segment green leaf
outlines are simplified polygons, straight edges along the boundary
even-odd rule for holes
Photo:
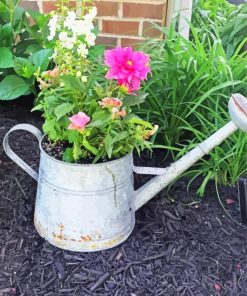
[[[10,49],[5,47],[1,47],[0,50],[0,68],[10,68],[14,66],[13,54],[12,53]]]
[[[8,23],[4,25],[1,27],[1,37],[9,37],[11,36],[12,38],[13,33],[13,29],[11,23]]]
[[[32,10],[28,9],[27,11],[28,13],[39,27],[39,28],[43,29],[42,28],[46,26],[49,19],[49,15],[45,15],[37,11]]]
[[[48,134],[50,139],[55,140],[57,139],[57,133],[55,128],[56,120],[54,119],[46,119],[44,124],[43,125],[43,129],[44,133],[47,133]]]
[[[240,84],[243,81],[237,80],[235,81],[228,81],[220,84],[214,87],[213,87],[203,94],[200,98],[196,103],[192,109],[188,112],[185,118],[186,118],[192,114],[203,102],[205,100],[213,93],[220,90],[228,87],[232,87],[232,88],[236,85]]]
[[[123,98],[123,106],[130,106],[139,104],[145,101],[145,100],[148,95],[149,94],[141,91],[140,91],[135,95],[130,95]]]
[[[78,136],[78,132],[75,130],[67,130],[67,134],[69,143],[73,143],[72,144],[77,140]]]
[[[30,61],[27,59],[19,57],[18,57],[14,59],[14,66],[15,72],[19,75],[23,77],[28,78],[32,77],[34,73],[37,69],[37,67],[32,65]]]
[[[101,126],[108,122],[112,117],[111,113],[107,110],[103,110],[94,113],[92,118],[92,122],[91,122],[86,126],[89,127],[96,127]]]
[[[107,134],[107,135],[104,140],[105,148],[108,156],[110,159],[112,155],[113,145],[113,140],[111,136],[109,135],[111,134]]]
[[[127,131],[125,131],[118,133],[115,137],[114,135],[113,142],[114,143],[118,142],[128,137],[128,135],[129,135]]]
[[[0,46],[9,47],[11,47],[13,42],[13,29],[11,23],[8,23],[0,27]]]
[[[29,57],[29,61],[33,64],[38,67],[40,67],[41,71],[42,72],[46,70],[49,64],[49,58],[51,57],[52,51],[51,49],[43,49],[41,50],[40,50]]]
[[[64,82],[64,85],[79,91],[82,91],[82,84],[80,80],[79,79],[79,78],[69,75],[62,75],[64,76],[60,76],[59,79],[63,84]]]
[[[102,57],[104,53],[105,49],[105,46],[103,45],[97,45],[95,46],[91,48],[90,47],[89,54],[89,58],[91,58]]]
[[[32,108],[31,112],[36,111],[43,111],[44,109],[43,105],[41,104],[36,105],[34,108]]]
[[[74,142],[73,149],[73,158],[76,160],[78,160],[81,154],[82,154],[82,150],[81,149],[76,142],[75,144]]]
[[[133,117],[129,119],[128,122],[131,123],[141,125],[146,127],[147,128],[152,129],[153,127],[150,123],[141,119],[137,117]]]
[[[8,17],[9,15],[8,7],[7,6],[5,2],[4,4],[1,0],[0,3],[0,16],[4,18],[4,19]]]
[[[21,26],[25,11],[22,7],[18,6],[17,6],[14,13],[14,27],[16,30],[16,27]]]
[[[16,75],[10,75],[6,77],[0,82],[0,100],[11,100],[27,94],[30,93],[29,87],[23,79]]]
[[[103,87],[99,86],[97,86],[94,88],[99,98],[100,97],[104,97],[105,95],[105,89],[104,91]]]
[[[75,106],[74,104],[68,103],[64,103],[60,105],[55,108],[54,112],[57,118],[57,120],[58,120],[67,114],[72,111]]]
[[[96,155],[100,152],[95,148],[96,147],[91,146],[89,142],[87,141],[85,137],[83,139],[83,146],[93,154]]]
[[[74,161],[73,152],[73,148],[66,148],[66,150],[64,152],[63,157],[63,161],[71,163]]]
[[[38,44],[31,44],[27,46],[25,50],[25,54],[29,54],[27,55],[33,54],[41,50],[43,48]]]

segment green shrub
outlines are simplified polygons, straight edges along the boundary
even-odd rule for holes
[[[227,59],[225,50],[220,39],[212,32],[206,33],[206,28],[202,28],[203,36],[191,25],[192,42],[187,40],[177,33],[172,25],[169,30],[165,28],[162,29],[165,35],[165,40],[150,40],[145,46],[145,52],[150,54],[152,61],[152,77],[146,84],[146,90],[150,95],[147,100],[139,110],[139,115],[160,125],[158,134],[155,141],[157,146],[162,145],[169,149],[175,159],[184,154],[225,124],[229,119],[227,105],[230,95],[234,92],[247,93],[247,52],[238,53],[247,39],[243,40],[231,58]],[[190,170],[189,174],[194,176],[203,175],[205,179],[199,191],[202,195],[206,184],[211,179],[216,179],[222,184],[234,184],[238,176],[247,170],[246,151],[247,137],[244,133],[238,132],[211,153],[210,157],[206,157]]]
[[[29,10],[26,11],[18,5],[18,1],[14,0],[0,0],[0,84],[0,100],[9,100],[17,98],[21,96],[36,92],[34,84],[35,79],[33,74],[37,71],[39,67],[44,71],[47,67],[49,62],[49,57],[52,51],[51,49],[44,49],[46,42],[45,42],[48,31],[47,26],[48,17],[43,15],[38,12]],[[30,25],[29,15],[34,20],[34,24]]]

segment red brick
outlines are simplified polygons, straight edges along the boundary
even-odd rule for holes
[[[56,3],[58,2],[54,1],[44,1],[43,4],[43,11],[44,13],[48,13],[52,11],[57,9]],[[75,7],[75,3],[77,2],[74,1],[70,1],[69,3],[69,7]]]
[[[97,8],[97,16],[118,16],[118,3],[116,2],[112,2],[108,1],[110,2],[97,2],[95,3]]]
[[[159,27],[161,24],[156,22],[155,24],[153,23],[148,21],[144,21],[143,24],[143,36],[148,37],[158,38],[161,37],[162,34],[161,31],[155,28],[155,25],[156,23]]]
[[[141,44],[146,40],[134,39],[126,38],[122,38],[121,41],[121,46],[124,47],[130,46],[134,48],[138,47]]]
[[[138,35],[139,27],[139,22],[135,21],[115,21],[103,20],[102,25],[102,31],[105,33],[128,35]]]
[[[117,38],[113,37],[108,37],[98,36],[96,40],[96,44],[100,45],[104,45],[108,48],[111,48],[116,46],[117,44]]]
[[[131,3],[123,3],[123,17],[134,17],[143,18],[160,19],[160,21],[163,17],[165,6],[165,4],[158,4],[160,5],[155,4],[151,4]]]
[[[20,6],[26,9],[29,9],[37,11],[39,10],[39,8],[37,4],[37,1],[22,1],[24,0],[20,1]]]

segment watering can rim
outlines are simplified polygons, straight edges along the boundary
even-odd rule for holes
[[[130,157],[132,157],[133,153],[131,152],[127,154],[122,157],[117,159],[111,160],[104,162],[92,164],[85,164],[71,163],[60,160],[55,158],[51,156],[45,151],[44,150],[42,146],[42,142],[47,134],[43,134],[39,141],[39,148],[42,154],[43,152],[46,156],[47,157],[55,162],[57,162],[68,166],[77,167],[82,167],[103,166],[107,164],[112,164],[121,160],[126,159]]]

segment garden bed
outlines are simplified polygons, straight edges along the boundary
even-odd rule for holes
[[[75,253],[61,250],[50,245],[37,234],[33,225],[33,217],[36,189],[36,182],[6,156],[1,147],[0,154],[0,295],[46,296],[67,295],[96,295],[105,296],[164,295],[168,296],[183,295],[199,296],[216,295],[247,295],[247,259],[246,245],[247,231],[230,220],[218,202],[213,183],[207,188],[205,197],[201,200],[196,196],[197,184],[195,182],[187,195],[186,188],[188,180],[180,180],[170,189],[169,193],[165,190],[138,211],[135,229],[126,242],[110,250],[93,253]],[[0,142],[8,130],[17,123],[31,123],[41,128],[41,121],[37,115],[29,113],[27,109],[11,103],[1,104],[0,119]],[[37,170],[39,154],[37,143],[33,136],[25,132],[17,132],[12,139],[12,145],[24,159]],[[220,188],[220,195],[227,209],[237,218],[237,194],[234,188]],[[161,165],[161,153],[155,153],[151,161],[146,157],[136,162],[148,165]],[[135,180],[138,187],[150,177],[139,175]],[[226,206],[226,198],[230,204]]]

